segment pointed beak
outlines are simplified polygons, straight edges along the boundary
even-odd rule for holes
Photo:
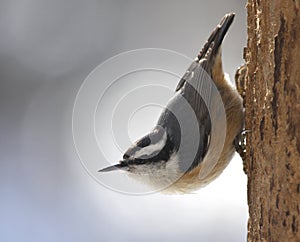
[[[120,162],[120,163],[115,165],[104,168],[99,170],[98,172],[108,172],[112,171],[121,170],[128,171],[129,169],[128,165],[124,162]]]
[[[215,29],[210,36],[202,49],[197,57],[199,61],[200,59],[206,58],[208,62],[212,62],[210,61],[215,57],[218,52],[224,38],[227,32],[233,21],[235,14],[233,13],[229,13],[224,16],[220,23]]]

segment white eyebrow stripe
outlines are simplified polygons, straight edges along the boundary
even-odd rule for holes
[[[167,137],[167,135],[165,131],[162,138],[158,143],[147,145],[149,146],[144,147],[139,150],[135,152],[133,156],[136,158],[138,158],[144,155],[150,155],[154,153],[155,152],[157,152],[158,155],[158,152],[162,150],[166,143]]]

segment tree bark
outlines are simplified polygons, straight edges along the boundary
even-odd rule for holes
[[[248,0],[247,6],[248,16],[248,42],[245,51],[245,58],[247,68],[245,82],[245,111],[246,115],[245,126],[247,133],[247,148],[245,162],[245,169],[248,176],[248,200],[249,210],[248,233],[248,241],[300,241],[300,14],[300,0]]]

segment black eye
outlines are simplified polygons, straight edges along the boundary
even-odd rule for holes
[[[130,156],[128,154],[124,154],[123,157],[123,159],[128,159]]]

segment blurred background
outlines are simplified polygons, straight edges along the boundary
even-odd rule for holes
[[[236,18],[223,45],[224,68],[233,80],[235,71],[243,62],[243,48],[246,44],[246,19],[245,0],[175,1],[171,0],[157,1],[133,0],[120,1],[110,0],[1,0],[0,5],[0,133],[0,215],[0,241],[232,241],[246,241],[247,223],[246,177],[243,173],[241,159],[236,155],[224,173],[214,182],[193,194],[185,195],[168,195],[154,194],[142,196],[126,195],[112,191],[100,185],[84,169],[75,150],[72,135],[72,111],[76,95],[86,76],[98,65],[109,58],[124,51],[140,48],[163,48],[173,50],[193,58],[206,40],[211,31],[226,12],[236,12]]]

